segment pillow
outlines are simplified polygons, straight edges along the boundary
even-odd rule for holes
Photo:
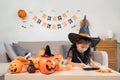
[[[63,51],[64,59],[68,58],[67,57],[68,52],[71,46],[70,44],[66,44],[64,45],[63,46]]]
[[[11,60],[14,60],[17,56],[12,46],[12,44],[8,43],[5,42],[4,45],[5,48],[8,56]]]
[[[21,46],[16,43],[13,43],[13,48],[18,56],[25,56],[26,53],[30,53],[28,52],[30,51]]]

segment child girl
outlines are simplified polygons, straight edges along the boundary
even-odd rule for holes
[[[97,43],[94,45],[94,46],[99,42],[99,38],[97,41],[97,42],[95,40],[95,38],[91,38],[88,34],[82,33],[77,34],[75,33],[70,33],[68,36],[69,39],[72,43],[72,45],[68,53],[67,60],[67,65],[68,63],[71,64],[73,66],[75,66],[82,67],[82,68],[88,65],[90,65],[92,67],[97,67],[97,66],[93,60],[92,61],[91,54],[91,46],[95,41]]]

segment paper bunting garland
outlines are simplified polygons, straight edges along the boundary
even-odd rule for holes
[[[68,25],[73,24],[75,20],[79,19],[78,18],[77,15],[73,15],[72,17],[68,19],[67,13],[63,13],[62,15],[56,16],[47,16],[44,12],[41,16],[41,18],[39,18],[36,16],[33,17],[33,20],[37,23],[41,25],[43,27],[45,27],[49,29],[60,29],[67,26]],[[64,20],[63,21],[63,19],[64,19]],[[66,19],[66,20],[65,21],[65,19]],[[52,22],[54,23],[51,23]],[[75,28],[75,25],[74,26]]]
[[[75,14],[69,15],[68,12],[69,14],[69,10],[66,10],[68,11],[61,13],[63,14],[57,15],[49,15],[43,11],[39,11],[42,13],[39,15],[32,15],[32,20],[35,24],[36,23],[42,27],[49,29],[55,29],[53,30],[57,29],[61,29],[65,27],[71,26],[71,28],[77,27],[76,26],[75,22],[78,20],[78,16]],[[29,14],[32,14],[34,12],[30,11]],[[33,26],[33,25],[30,24],[30,26],[34,27]],[[25,27],[22,25],[23,28],[27,28]]]

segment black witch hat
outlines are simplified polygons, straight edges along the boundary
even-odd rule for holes
[[[51,52],[49,45],[47,45],[45,51],[44,55],[42,55],[47,57],[48,56],[54,56]]]
[[[99,43],[100,39],[99,37],[91,37],[89,29],[89,25],[87,23],[86,16],[84,16],[83,22],[79,31],[79,34],[73,33],[69,33],[68,37],[69,39],[72,43],[76,43],[77,39],[85,37],[86,38],[90,39],[91,41],[91,47],[94,47]]]

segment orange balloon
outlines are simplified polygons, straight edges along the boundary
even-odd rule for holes
[[[26,11],[21,9],[18,11],[18,15],[21,19],[25,19],[27,15]]]
[[[89,20],[86,20],[87,25],[90,26],[90,24]],[[80,21],[80,26],[82,26],[83,22],[83,20]]]

